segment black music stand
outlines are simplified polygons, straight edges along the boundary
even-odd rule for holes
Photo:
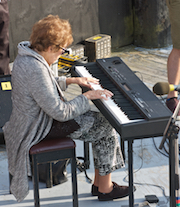
[[[178,202],[180,201],[179,182],[179,153],[178,136],[179,128],[175,123],[177,120],[177,116],[180,109],[180,100],[173,114],[170,118],[167,125],[163,135],[163,138],[160,144],[159,149],[162,149],[167,138],[169,141],[169,178],[170,184],[169,182],[170,188],[170,207],[175,207]]]

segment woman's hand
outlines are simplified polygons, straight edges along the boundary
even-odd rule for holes
[[[91,88],[92,90],[92,85],[91,87],[90,83],[97,84],[99,84],[99,79],[95,78],[87,77],[81,77],[77,78],[77,84],[81,86]]]
[[[94,84],[98,84],[99,86],[99,79],[88,77],[78,77],[74,78],[68,78],[66,79],[66,83],[67,85],[72,84],[77,84],[84,87],[88,87],[88,88],[92,89],[92,87],[90,83]],[[82,94],[85,96],[90,100],[100,99],[109,100],[107,99],[113,96],[113,93],[111,91],[104,89],[106,90],[91,90],[84,93]]]
[[[89,100],[102,99],[107,100],[114,95],[113,94],[111,91],[104,89],[106,90],[91,90],[87,92],[83,93],[83,95],[87,97]]]
[[[84,87],[88,87],[88,88],[92,89],[92,85],[91,87],[90,83],[97,84],[99,84],[99,79],[88,77],[78,77],[74,78],[68,78],[66,79],[66,83],[67,85],[72,84],[77,84]]]

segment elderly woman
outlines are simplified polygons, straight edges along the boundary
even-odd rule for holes
[[[98,85],[98,80],[94,78],[87,78],[83,77],[79,78],[54,77],[53,72],[49,66],[56,61],[62,53],[64,49],[70,45],[73,41],[71,27],[68,21],[61,19],[57,16],[49,15],[35,24],[30,38],[30,42],[21,42],[18,46],[18,54],[13,64],[12,77],[12,87],[13,85],[12,96],[13,109],[10,119],[3,128],[4,132],[7,150],[9,166],[9,173],[13,176],[10,189],[18,201],[22,201],[28,193],[28,177],[31,173],[29,158],[29,148],[46,137],[50,137],[55,128],[56,134],[60,137],[60,130],[58,127],[58,123],[67,121],[73,119],[78,123],[79,127],[76,131],[72,132],[69,136],[74,139],[78,139],[92,143],[94,160],[95,174],[94,182],[92,186],[92,195],[97,196],[100,201],[105,200],[112,200],[117,198],[121,198],[128,195],[128,187],[119,185],[111,181],[111,172],[119,168],[124,167],[124,164],[116,132],[100,113],[90,111],[89,100],[98,99],[107,99],[113,95],[109,90],[91,90],[80,95],[69,101],[64,101],[63,95],[62,91],[66,89],[69,84],[76,84],[91,88],[89,81]]]

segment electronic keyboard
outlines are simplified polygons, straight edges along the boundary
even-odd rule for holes
[[[85,77],[94,77],[100,80],[100,85],[93,84],[93,90],[100,89],[107,89],[111,91],[114,95],[106,101],[102,99],[94,100],[92,101],[96,106],[121,136],[123,140],[133,139],[140,138],[146,138],[154,136],[159,136],[163,135],[164,130],[172,113],[152,92],[135,74],[119,57],[113,57],[111,58],[98,59],[96,62],[87,63],[83,65],[76,65],[71,68],[71,72],[72,76]]]

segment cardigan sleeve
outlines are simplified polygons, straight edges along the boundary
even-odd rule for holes
[[[66,76],[61,76],[59,77],[55,77],[56,80],[60,87],[62,91],[65,91],[67,89],[66,80]]]
[[[54,81],[50,76],[47,69],[41,68],[36,68],[31,75],[31,79],[29,79],[30,81],[28,85],[28,89],[34,100],[39,106],[41,108],[51,117],[59,121],[66,121],[74,118],[86,112],[90,109],[89,100],[83,95],[82,94],[78,96],[72,100],[66,102],[62,101],[59,95]],[[65,81],[65,78],[62,78],[61,81]]]

